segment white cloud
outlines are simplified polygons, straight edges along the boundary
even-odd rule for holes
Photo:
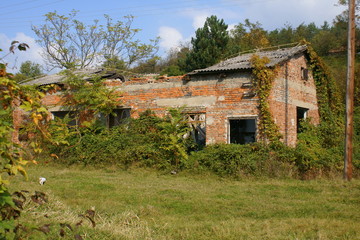
[[[17,33],[13,38],[8,36],[4,34],[0,34],[0,47],[3,51],[0,54],[1,57],[9,53],[9,48],[12,41],[19,41],[20,43],[24,43],[28,44],[30,48],[25,51],[18,51],[16,50],[14,54],[11,53],[4,58],[3,61],[8,64],[8,72],[17,72],[22,62],[28,61],[28,60],[39,64],[44,65],[43,58],[42,60],[41,54],[42,48],[36,43],[35,39],[23,33]]]
[[[229,32],[234,29],[235,29],[236,25],[239,25],[237,24],[228,24],[228,29],[227,29]]]
[[[214,14],[211,13],[211,12],[204,10],[188,9],[184,11],[185,16],[192,18],[192,25],[195,30],[196,30],[199,28],[203,27],[207,17],[209,17]]]
[[[194,16],[193,21],[193,25],[194,29],[202,28],[203,27],[206,20],[206,19],[209,15],[205,13],[204,13],[201,15]]]
[[[181,42],[182,40],[183,42],[183,36],[177,29],[170,27],[163,26],[159,28],[159,35],[161,40],[160,42],[160,46],[166,50],[168,50],[175,47],[178,47]]]

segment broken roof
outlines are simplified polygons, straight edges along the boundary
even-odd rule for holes
[[[209,73],[213,72],[226,71],[246,69],[251,69],[252,67],[250,61],[251,57],[255,54],[261,57],[265,57],[269,58],[270,62],[265,66],[271,67],[283,62],[287,60],[293,56],[299,53],[304,52],[307,48],[306,44],[290,48],[279,49],[271,51],[260,51],[252,53],[243,54],[236,57],[225,60],[219,63],[207,68],[195,70],[188,74],[192,75],[204,73]]]
[[[76,70],[72,73],[76,74],[83,75],[85,80],[90,80],[93,75],[100,74],[101,78],[105,78],[120,79],[123,81],[125,80],[124,76],[118,74],[114,71],[108,71],[101,68],[97,68],[99,69],[84,69]],[[37,85],[39,86],[53,84],[57,84],[61,83],[66,80],[67,77],[66,74],[58,73],[57,74],[49,75],[42,77],[23,83],[23,85]]]

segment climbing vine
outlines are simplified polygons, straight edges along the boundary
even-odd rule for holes
[[[275,123],[271,113],[268,99],[269,97],[273,82],[276,76],[278,71],[278,67],[272,68],[265,66],[270,62],[269,58],[265,57],[261,58],[257,55],[253,55],[250,60],[253,68],[252,72],[254,77],[253,82],[254,88],[259,99],[259,107],[258,105],[259,113],[259,120],[258,127],[260,139],[264,141],[276,142],[280,140],[281,136],[278,127]]]
[[[317,54],[311,46],[310,44],[305,41],[300,42],[307,45],[307,53],[309,61],[309,66],[312,72],[316,87],[318,105],[319,107],[319,113],[322,121],[332,121],[338,118],[341,113],[341,105],[340,94],[337,88],[335,81],[331,76],[331,74],[323,61]]]
[[[309,62],[309,67],[311,70],[315,82],[317,94],[317,98],[319,109],[319,114],[322,122],[330,123],[335,126],[340,126],[342,123],[341,113],[342,109],[341,104],[340,94],[337,88],[335,81],[331,76],[331,74],[325,64],[313,49],[310,44],[303,40],[301,44],[307,45],[306,52]],[[267,58],[261,58],[257,55],[253,55],[250,61],[253,67],[254,84],[254,88],[259,99],[259,122],[258,126],[260,138],[262,140],[267,140],[271,142],[279,140],[281,137],[279,130],[273,119],[271,114],[268,100],[273,82],[276,76],[278,71],[277,67],[273,68],[265,66],[271,61]]]

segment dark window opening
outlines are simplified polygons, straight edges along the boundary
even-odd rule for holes
[[[298,107],[297,108],[297,133],[301,133],[303,131],[302,126],[301,127],[303,121],[307,118],[307,113],[309,109]]]
[[[252,143],[256,141],[256,120],[254,119],[231,119],[229,120],[230,128],[230,143],[239,144],[243,144]]]
[[[197,144],[201,146],[205,146],[206,142],[206,131],[205,127],[198,126],[192,130],[191,133],[192,136],[194,140]]]
[[[308,80],[308,71],[309,73],[308,69],[302,67],[301,70],[301,76],[302,80]]]
[[[114,109],[112,115],[111,113],[108,117],[108,127],[112,127],[117,126],[125,122],[126,119],[130,118],[131,115],[130,110],[131,109]]]
[[[75,113],[76,112],[70,111],[54,111],[52,112],[51,112],[54,117],[54,118],[58,118],[63,119],[66,117],[70,118],[69,119],[69,122],[67,124],[70,126],[76,126],[77,124]]]
[[[201,146],[205,146],[206,142],[206,132],[205,113],[191,113],[193,114],[188,114],[188,121],[191,128],[191,136],[197,144]]]
[[[18,134],[19,132],[18,139],[20,141],[27,141],[31,138],[29,138],[29,133],[24,130],[26,129],[22,128],[19,128]]]

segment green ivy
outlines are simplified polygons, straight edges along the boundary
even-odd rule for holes
[[[309,62],[309,66],[312,72],[316,87],[317,97],[318,104],[320,117],[322,121],[335,121],[337,122],[341,120],[340,116],[342,111],[341,102],[340,92],[339,92],[334,79],[331,76],[331,74],[327,67],[321,58],[317,54],[309,43],[305,41],[300,42],[307,45],[307,49],[306,51],[308,58]]]
[[[257,55],[253,55],[250,60],[253,68],[253,78],[254,88],[259,99],[259,107],[258,105],[259,113],[259,118],[258,129],[260,138],[262,141],[279,142],[282,136],[279,131],[278,127],[275,123],[271,113],[269,104],[268,100],[274,80],[277,77],[278,67],[272,68],[265,66],[270,62],[269,58],[265,57],[261,58]]]

